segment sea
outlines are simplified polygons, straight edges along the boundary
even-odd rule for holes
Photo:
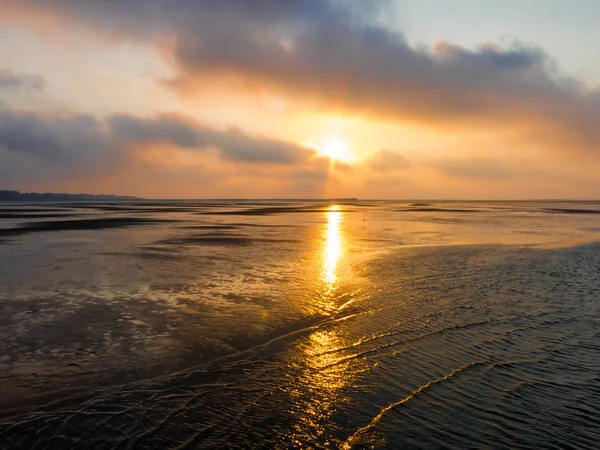
[[[196,448],[335,449],[368,448],[419,449],[600,449],[600,202],[544,201],[186,201],[161,201],[28,203],[0,203],[0,449],[192,449]]]

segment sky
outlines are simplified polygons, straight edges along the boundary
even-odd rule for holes
[[[135,195],[147,198],[321,198],[344,197],[395,199],[597,199],[600,185],[600,32],[595,19],[600,16],[600,2],[593,0],[159,0],[0,0],[0,189],[31,191]]]

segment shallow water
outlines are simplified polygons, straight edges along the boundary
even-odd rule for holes
[[[166,204],[45,206],[48,219],[8,217],[0,222],[0,308],[0,409],[4,409],[0,434],[2,448],[247,448],[353,448],[388,446],[392,448],[596,448],[600,437],[600,286],[599,205],[595,203],[485,202],[430,202],[423,204],[384,202],[273,204],[171,202]],[[58,212],[71,215],[59,225]],[[94,223],[77,224],[77,219],[95,219]]]

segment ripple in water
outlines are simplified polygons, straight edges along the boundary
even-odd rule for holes
[[[349,251],[342,213],[330,210],[321,237],[321,289],[306,310],[320,313],[315,319],[253,347],[170,375],[123,385],[66,405],[4,420],[0,433],[3,448],[117,448],[121,449],[198,448],[372,448],[597,448],[600,441],[600,323],[598,295],[600,291],[600,246],[587,245],[564,249],[466,246],[424,248],[384,255],[353,267],[364,281],[349,291],[341,288],[339,262]]]

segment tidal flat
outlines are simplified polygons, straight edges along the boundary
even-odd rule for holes
[[[596,448],[600,438],[600,228],[600,202],[428,202],[357,201],[347,202],[138,201],[134,202],[0,204],[0,448],[8,448],[364,448]]]

